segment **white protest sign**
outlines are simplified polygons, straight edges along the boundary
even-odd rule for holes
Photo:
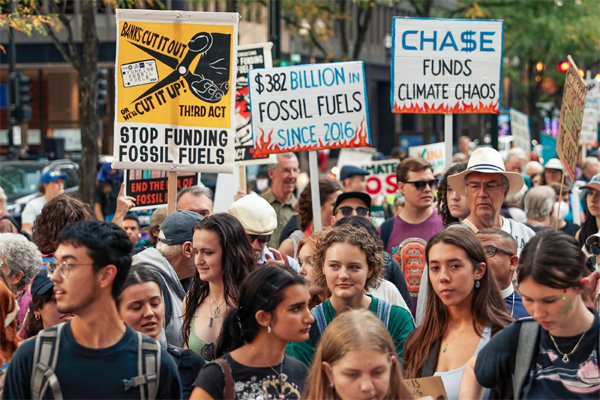
[[[396,159],[391,160],[377,161],[361,165],[359,167],[370,172],[372,174],[366,177],[367,189],[368,194],[374,197],[379,196],[377,195],[387,196],[395,194],[397,190],[396,175],[396,168],[399,162],[400,161]]]
[[[600,89],[599,91],[600,82],[589,79],[584,81],[588,86],[588,90],[586,98],[580,137],[580,145],[584,145],[596,147],[598,146],[598,121],[600,114]]]
[[[409,157],[420,157],[425,159],[432,167],[435,175],[444,173],[445,143],[442,142],[438,143],[428,145],[409,147]]]
[[[234,144],[235,132],[234,119],[236,59],[239,14],[172,11],[131,10],[117,9],[117,50],[115,70],[117,74],[115,83],[114,168],[141,169],[149,170],[232,173],[234,168]]]
[[[501,89],[500,83],[503,46],[503,20],[472,20],[394,17],[392,31],[393,42],[391,67],[392,79],[391,106],[394,113],[499,113]]]
[[[362,148],[345,148],[341,149],[338,157],[337,166],[340,168],[346,165],[355,165],[368,163],[372,161],[372,156],[377,150],[371,147],[364,147]]]
[[[253,136],[256,154],[272,154],[296,151],[371,146],[364,66],[363,61],[338,63],[301,65],[267,69],[254,69],[249,71],[249,81]]]
[[[531,151],[531,138],[529,122],[529,116],[515,109],[511,108],[510,111],[510,120],[511,134],[514,138],[516,146],[524,150],[525,152],[530,153]]]

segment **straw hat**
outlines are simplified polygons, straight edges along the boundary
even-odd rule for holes
[[[506,177],[509,183],[509,190],[507,195],[512,195],[518,193],[524,185],[524,179],[520,173],[506,172],[503,160],[501,154],[495,149],[488,147],[482,147],[476,149],[472,154],[469,160],[468,165],[466,170],[455,175],[448,177],[448,182],[454,191],[461,193],[466,193],[466,187],[464,181],[467,175],[474,172],[496,174],[500,174]]]

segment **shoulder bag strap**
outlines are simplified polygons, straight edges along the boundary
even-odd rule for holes
[[[234,380],[232,374],[231,368],[228,362],[225,359],[219,358],[214,360],[221,368],[222,372],[224,373],[225,379],[224,395],[223,400],[235,400],[234,384]]]
[[[529,373],[532,361],[535,353],[535,349],[540,327],[538,323],[534,321],[527,321],[522,323],[516,352],[516,360],[512,378],[514,400],[518,400],[521,398],[521,394],[526,378]]]
[[[390,318],[390,314],[392,306],[392,304],[386,301],[379,299],[378,300],[377,315],[380,320],[385,324],[386,328],[388,328]]]

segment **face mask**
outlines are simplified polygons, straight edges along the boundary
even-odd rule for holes
[[[17,315],[18,311],[20,310],[18,305],[19,304],[15,302],[15,307],[13,311],[6,316],[4,323],[4,328],[8,327],[10,325]]]
[[[569,211],[569,206],[567,203],[563,202],[556,202],[555,201],[553,214],[557,220],[562,220],[568,215]]]
[[[268,189],[269,180],[267,179],[258,179],[256,182],[256,186],[259,192],[262,192]]]

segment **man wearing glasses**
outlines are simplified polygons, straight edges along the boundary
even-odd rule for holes
[[[477,236],[484,248],[486,255],[488,265],[493,275],[501,290],[501,294],[504,299],[508,310],[515,319],[529,316],[529,314],[523,306],[522,297],[513,287],[512,281],[519,259],[516,255],[517,249],[517,244],[513,237],[505,231],[495,228],[486,228],[477,232]]]
[[[283,229],[294,214],[293,208],[298,201],[293,192],[296,188],[296,183],[299,172],[300,172],[298,159],[294,153],[284,153],[277,156],[278,163],[269,166],[268,173],[271,180],[271,188],[259,196],[266,200],[272,206],[276,213],[277,217],[277,226],[268,242],[268,246],[274,248],[278,248],[280,236]]]
[[[345,192],[339,195],[336,200],[332,217],[331,218],[331,226],[334,226],[336,222],[344,218],[354,216],[359,216],[368,218],[371,222],[370,212],[371,196],[364,192],[356,191],[352,191],[348,192]]]
[[[434,191],[437,185],[431,165],[422,158],[406,158],[397,167],[396,174],[399,190],[405,198],[405,207],[398,215],[387,220],[380,227],[381,238],[384,242],[385,250],[396,259],[404,273],[409,290],[413,299],[418,296],[419,286],[425,265],[425,248],[427,243],[432,236],[443,229],[443,222],[441,217],[433,207],[434,199]]]
[[[147,345],[156,349],[156,342],[144,335],[140,336],[130,327],[124,324],[118,314],[115,301],[128,274],[131,263],[130,253],[132,246],[127,234],[118,226],[107,222],[81,221],[66,226],[58,236],[59,245],[55,253],[55,262],[49,263],[48,267],[58,311],[75,315],[72,320],[40,332],[37,339],[23,342],[14,354],[6,376],[3,397],[13,399],[48,398],[100,398],[139,399],[141,390],[151,390],[156,398],[181,398],[181,385],[175,363],[167,351],[159,346],[154,356],[156,374],[141,375],[138,366],[138,348],[143,350],[148,358]],[[54,340],[48,335],[55,332]],[[50,342],[52,351],[47,351]]]
[[[239,220],[248,236],[254,255],[257,265],[287,265],[299,271],[300,267],[297,260],[284,254],[273,248],[266,247],[273,233],[277,227],[277,216],[275,211],[271,205],[263,198],[253,194],[243,197],[232,204],[229,209],[229,214],[233,216]]]

